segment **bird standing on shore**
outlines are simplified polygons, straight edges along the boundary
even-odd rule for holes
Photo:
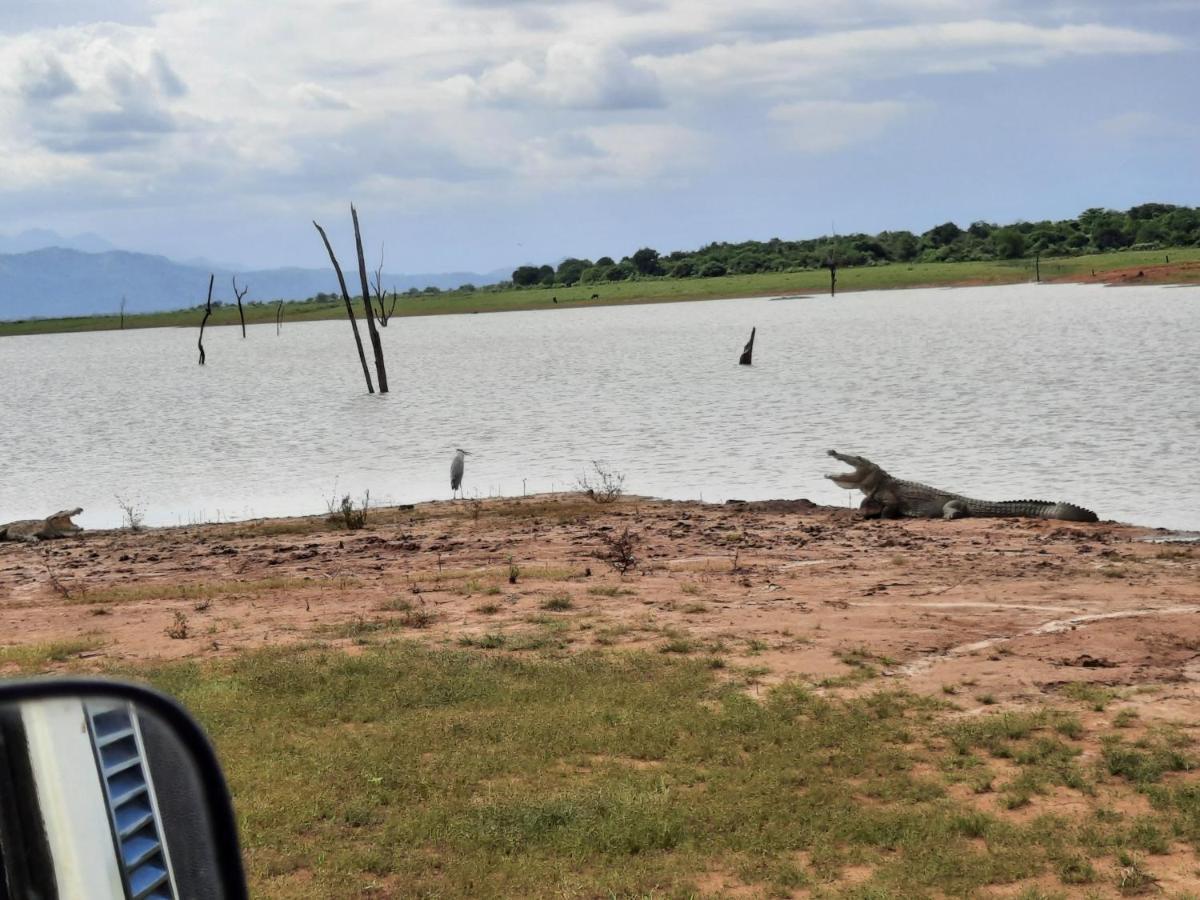
[[[451,464],[450,474],[452,491],[457,492],[460,488],[464,472],[465,455],[469,455],[469,452],[457,447],[455,456]]]

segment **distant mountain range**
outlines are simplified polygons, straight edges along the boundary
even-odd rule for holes
[[[232,301],[231,278],[236,273],[239,286],[249,286],[248,300],[304,299],[320,293],[337,293],[337,279],[331,267],[323,269],[286,268],[237,271],[176,262],[161,256],[110,249],[111,245],[96,235],[81,235],[68,241],[76,247],[53,246],[22,250],[3,249],[44,240],[54,232],[28,231],[14,238],[0,238],[0,320],[61,317],[117,312],[123,296],[129,313],[187,308],[205,302],[209,272],[215,273],[214,299]],[[509,279],[511,272],[498,270],[488,273],[383,274],[383,285],[400,291],[431,286],[449,290],[468,282],[479,286]],[[346,271],[348,283],[358,284],[356,271]],[[105,249],[87,251],[81,245]]]
[[[8,254],[23,253],[50,247],[59,247],[91,253],[98,253],[118,249],[115,245],[93,233],[85,233],[70,237],[66,237],[54,231],[46,229],[30,229],[13,236],[0,235],[0,254]]]

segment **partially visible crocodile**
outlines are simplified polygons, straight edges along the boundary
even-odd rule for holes
[[[1092,511],[1069,503],[1034,500],[1002,501],[995,502],[979,500],[944,491],[919,483],[894,478],[867,458],[828,450],[829,455],[853,467],[855,472],[825,475],[842,488],[860,490],[866,495],[860,507],[870,516],[884,518],[910,517],[955,519],[968,516],[985,517],[1030,517],[1081,522],[1097,522],[1099,517]]]
[[[63,537],[81,532],[82,528],[71,521],[72,517],[82,513],[82,507],[69,510],[59,511],[41,520],[23,520],[0,525],[0,540],[22,541],[34,543],[40,540]]]

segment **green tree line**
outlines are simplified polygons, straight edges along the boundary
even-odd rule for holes
[[[855,266],[901,263],[1009,260],[1033,256],[1060,257],[1123,249],[1152,249],[1175,246],[1200,246],[1200,209],[1150,202],[1122,212],[1099,208],[1088,209],[1072,220],[1023,222],[1003,226],[976,220],[965,229],[949,221],[918,235],[908,231],[884,231],[875,235],[853,234],[792,241],[775,238],[768,241],[717,242],[693,251],[676,251],[665,254],[647,246],[617,261],[607,256],[591,259],[568,257],[555,266],[522,265],[512,272],[513,287],[585,284],[653,277],[691,278],[820,268],[828,265]]]

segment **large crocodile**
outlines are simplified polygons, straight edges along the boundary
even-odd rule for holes
[[[1002,501],[983,501],[944,491],[919,483],[894,478],[876,464],[863,457],[829,450],[829,455],[853,467],[855,472],[825,475],[839,486],[850,490],[859,489],[866,495],[860,507],[869,515],[884,518],[908,517],[953,519],[970,516],[983,517],[1030,517],[1081,522],[1097,522],[1099,517],[1092,511],[1069,503],[1034,500]]]
[[[22,541],[34,543],[40,540],[63,537],[81,532],[82,528],[71,521],[72,517],[81,513],[83,508],[59,511],[43,519],[17,521],[0,525],[0,540]]]

